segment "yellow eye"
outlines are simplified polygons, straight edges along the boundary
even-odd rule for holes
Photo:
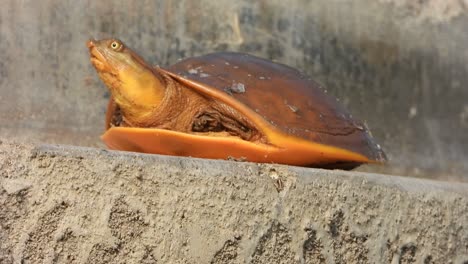
[[[118,41],[114,41],[112,42],[111,42],[110,46],[113,50],[118,51],[120,51],[122,47],[122,44]]]

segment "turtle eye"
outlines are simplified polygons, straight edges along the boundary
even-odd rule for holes
[[[118,41],[112,41],[110,45],[110,48],[116,51],[120,51],[121,50],[123,45]]]

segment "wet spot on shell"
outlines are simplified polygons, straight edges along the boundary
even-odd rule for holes
[[[284,103],[293,113],[297,113],[299,110],[300,109],[296,106],[289,104],[285,99]]]
[[[234,93],[244,93],[246,92],[246,88],[244,84],[242,83],[234,83],[230,86],[232,87],[227,87],[223,89],[224,91],[230,95],[232,95]]]
[[[232,96],[232,92],[230,88],[231,87],[227,87],[223,89],[226,93]]]
[[[188,72],[190,74],[198,74],[198,73],[197,69],[189,69]]]
[[[229,90],[229,93],[245,93],[246,91],[245,85],[242,83],[233,83],[231,86],[231,87],[225,89]]]
[[[211,75],[204,73],[200,73],[200,77],[203,78],[208,77]]]
[[[299,109],[298,107],[291,105],[287,105],[290,110],[294,113],[297,113]]]

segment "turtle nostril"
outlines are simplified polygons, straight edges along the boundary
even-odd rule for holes
[[[95,45],[95,40],[93,39],[91,39],[87,41],[87,47],[90,48],[94,47]]]

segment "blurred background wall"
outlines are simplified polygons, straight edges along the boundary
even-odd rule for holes
[[[390,165],[383,167],[362,167],[360,170],[468,181],[468,158],[468,0],[462,0],[306,0],[279,1],[275,0],[243,1],[216,0],[144,1],[68,1],[52,0],[32,1],[2,0],[0,11],[0,137],[31,142],[58,143],[102,147],[99,136],[103,130],[105,108],[109,95],[90,64],[85,41],[90,38],[119,37],[153,64],[168,65],[184,57],[224,50],[243,51],[293,66],[305,72],[321,83],[359,118],[365,121],[390,158]]]

